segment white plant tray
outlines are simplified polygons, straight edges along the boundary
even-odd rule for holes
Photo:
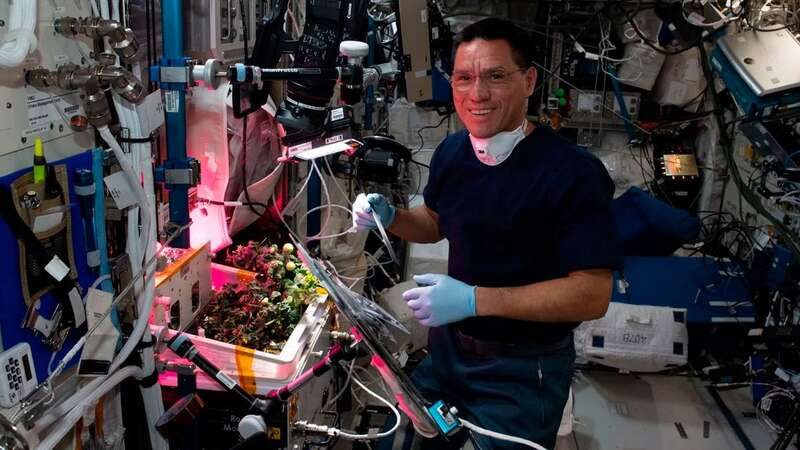
[[[244,389],[252,394],[263,395],[289,382],[304,369],[312,346],[323,330],[328,315],[327,295],[321,295],[309,305],[279,354],[258,351],[250,348],[226,343],[186,333],[201,354],[221,369],[229,376],[241,384]],[[201,371],[197,370],[197,388],[205,390],[223,390],[217,383]],[[180,358],[164,345],[159,345],[161,361],[185,365],[190,364],[186,359]],[[166,343],[178,331],[157,325],[151,325],[152,332],[159,338],[159,342]],[[171,371],[167,371],[159,375],[159,383],[163,386],[177,386],[177,374]]]

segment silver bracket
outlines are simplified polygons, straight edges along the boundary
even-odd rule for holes
[[[161,66],[160,69],[160,83],[189,83],[191,78],[190,77],[190,67],[165,67]]]
[[[166,184],[177,185],[183,185],[196,186],[200,181],[200,163],[196,160],[192,159],[189,163],[190,167],[185,169],[168,169],[164,171],[164,181]]]
[[[24,327],[33,331],[41,337],[44,344],[54,351],[60,350],[71,328],[62,326],[61,322],[63,311],[63,307],[60,303],[56,305],[53,313],[50,319],[41,316],[39,312],[40,303],[38,300],[27,309],[26,315],[23,324]]]

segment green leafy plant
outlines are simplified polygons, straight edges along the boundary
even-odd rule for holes
[[[301,318],[305,308],[317,295],[318,281],[295,255],[292,244],[285,244],[281,249],[276,245],[262,245],[252,241],[244,246],[239,246],[227,254],[226,261],[233,266],[259,273],[257,279],[245,285],[226,284],[219,291],[215,291],[201,321],[201,325],[205,330],[206,337],[224,342],[250,347],[262,351],[279,352]]]

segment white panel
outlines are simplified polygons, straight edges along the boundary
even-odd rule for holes
[[[36,136],[43,139],[47,159],[52,161],[81,152],[93,146],[93,138],[91,132],[74,133],[65,120],[81,111],[79,93],[72,94],[56,90],[44,92],[25,85],[24,74],[26,69],[43,67],[54,70],[61,64],[70,63],[79,65],[92,62],[86,59],[90,52],[89,41],[69,38],[54,33],[53,24],[55,18],[65,16],[90,16],[89,3],[65,0],[37,1],[38,9],[36,33],[38,41],[37,49],[29,55],[20,67],[9,69],[0,69],[0,176],[32,165],[33,140]],[[0,0],[0,17],[8,17],[9,1]],[[56,105],[67,111],[63,116],[55,109]],[[0,39],[6,31],[7,25],[0,29]],[[52,105],[50,99],[51,95],[55,101]]]

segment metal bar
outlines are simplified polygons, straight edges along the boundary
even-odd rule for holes
[[[167,169],[185,169],[189,168],[187,157],[186,138],[185,84],[168,85],[164,91],[166,107],[167,153]],[[162,5],[163,61],[161,66],[179,67],[184,66],[183,21],[182,0],[163,0]],[[179,226],[189,224],[188,184],[169,185],[169,193],[170,221]],[[174,246],[180,248],[189,248],[189,229],[187,228],[173,242]]]
[[[709,393],[716,403],[727,420],[740,442],[746,450],[755,450],[754,446],[739,424],[734,415],[719,395],[715,387],[707,387]]]
[[[164,0],[162,3],[162,21],[163,43],[163,57],[177,59],[183,57],[184,48],[183,39],[183,25],[182,2],[178,0]]]

